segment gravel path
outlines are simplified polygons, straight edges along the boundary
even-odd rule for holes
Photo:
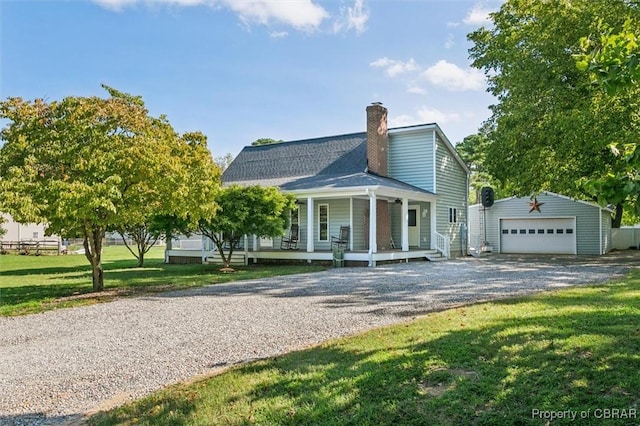
[[[531,259],[498,256],[479,259],[469,258],[436,263],[420,262],[371,268],[343,268],[317,273],[224,284],[139,298],[124,299],[109,303],[12,318],[0,317],[0,424],[55,424],[80,418],[83,413],[113,406],[144,395],[164,386],[237,363],[273,356],[374,327],[406,320],[428,312],[463,303],[508,297],[542,290],[603,281],[622,274],[637,263],[639,257],[634,251],[597,258],[563,257]]]

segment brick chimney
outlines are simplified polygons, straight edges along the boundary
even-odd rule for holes
[[[367,119],[367,155],[368,171],[383,176],[388,176],[388,170],[387,156],[388,146],[387,119],[387,110],[380,102],[376,102],[371,105],[366,107]]]

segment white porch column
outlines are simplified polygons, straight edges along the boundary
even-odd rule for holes
[[[206,238],[203,234],[201,237],[201,258],[203,264],[206,260],[205,249]]]
[[[243,237],[244,252],[245,258],[244,265],[247,266],[248,264],[249,250],[248,243],[249,245],[248,235],[245,234]]]
[[[376,207],[377,205],[376,200],[376,196],[374,191],[370,191],[369,194],[370,207],[369,209],[370,213],[369,224],[369,254],[377,253],[377,211]]]
[[[407,197],[402,199],[401,214],[401,248],[403,252],[409,251],[409,244],[408,221],[408,201]]]
[[[314,201],[312,197],[308,197],[307,200],[307,252],[314,252]]]
[[[437,214],[437,205],[435,200],[430,203],[430,211],[429,209],[430,216],[431,238],[430,245],[430,249],[435,249],[436,247],[437,220],[436,218]]]
[[[353,197],[349,197],[349,216],[350,214],[349,221],[350,230],[349,245],[349,250],[352,251],[354,250],[353,234],[354,230],[353,209]]]

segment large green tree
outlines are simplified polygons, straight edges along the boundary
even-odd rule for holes
[[[145,255],[159,239],[165,239],[170,248],[172,236],[176,234],[187,234],[196,230],[201,217],[211,217],[218,209],[214,199],[220,185],[221,170],[207,148],[206,136],[199,132],[190,132],[182,135],[173,156],[173,160],[179,164],[180,179],[175,179],[174,186],[169,193],[165,193],[168,204],[162,209],[157,205],[150,203],[140,205],[137,209],[137,215],[131,217],[130,221],[108,228],[119,233],[128,249],[138,261],[138,267],[143,266]],[[131,240],[133,244],[128,244],[127,240]]]
[[[456,145],[456,150],[467,165],[471,171],[469,186],[469,200],[470,204],[480,203],[479,195],[483,187],[492,187],[495,191],[495,198],[501,198],[512,194],[497,180],[488,172],[488,167],[491,161],[487,154],[490,143],[485,129],[480,129],[479,133],[467,136],[461,142]]]
[[[640,2],[631,2],[630,16],[625,21],[621,30],[615,29],[600,21],[597,33],[582,38],[582,53],[576,55],[577,67],[588,74],[593,84],[603,92],[602,96],[624,96],[632,106],[632,116],[628,118],[631,123],[638,123],[640,119],[640,99],[637,94],[640,83]],[[615,167],[610,167],[605,175],[589,180],[589,187],[593,193],[611,202],[623,200],[630,208],[627,215],[630,222],[635,224],[640,216],[640,133],[635,127],[636,132],[631,132],[626,139],[612,139],[610,146],[611,153],[618,159]]]
[[[107,229],[120,229],[129,224],[140,224],[150,211],[186,217],[193,207],[198,215],[216,210],[213,203],[199,204],[199,200],[211,198],[217,188],[207,180],[202,188],[193,187],[196,173],[211,164],[192,159],[194,141],[191,146],[187,138],[177,136],[165,117],[151,118],[140,97],[132,96],[104,86],[110,97],[67,97],[59,101],[47,102],[41,99],[26,101],[20,98],[10,98],[0,103],[0,116],[10,122],[0,133],[5,142],[0,152],[0,191],[3,207],[19,222],[44,222],[48,224],[47,233],[82,237],[86,256],[92,267],[93,291],[101,291],[105,287],[101,260],[102,242]],[[195,193],[199,194],[200,199],[192,199]]]
[[[623,24],[623,28],[619,32],[600,21],[596,33],[582,38],[581,42],[582,52],[576,56],[578,68],[584,71],[589,71],[592,81],[602,85],[611,92],[629,89],[636,85],[640,84],[640,30],[639,26],[640,12],[640,1],[634,1],[630,9],[631,15]]]
[[[275,237],[282,236],[289,222],[289,213],[295,206],[295,200],[292,195],[282,193],[277,187],[245,186],[232,185],[222,189],[215,200],[221,209],[214,217],[204,218],[200,221],[199,231],[213,241],[223,261],[223,268],[230,268],[231,257],[241,238],[245,235],[255,235],[259,237]]]
[[[483,70],[487,76],[490,92],[499,100],[492,108],[492,116],[487,123],[489,143],[487,155],[491,160],[488,165],[488,172],[509,187],[517,195],[529,195],[546,189],[579,197],[593,194],[591,183],[622,167],[621,159],[609,149],[612,140],[627,140],[637,133],[638,121],[633,118],[635,112],[632,92],[610,96],[592,85],[588,75],[576,67],[575,55],[581,51],[581,39],[595,31],[601,22],[613,28],[621,28],[633,7],[627,0],[508,0],[491,17],[493,26],[479,29],[468,36],[475,45],[469,50],[474,66]],[[630,200],[624,195],[625,182],[617,181],[605,196],[594,194],[601,203],[615,202],[618,214],[613,226],[619,225],[624,205]]]

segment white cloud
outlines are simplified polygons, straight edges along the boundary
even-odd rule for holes
[[[459,113],[447,113],[434,108],[423,106],[410,115],[408,114],[403,114],[392,118],[390,117],[389,127],[399,127],[429,123],[434,123],[443,124],[460,122],[462,118]]]
[[[416,85],[410,85],[407,90],[407,93],[423,95],[428,93],[427,92],[426,89]]]
[[[453,35],[454,34],[449,34],[446,41],[444,45],[445,49],[449,49],[453,47],[455,45],[455,41]]]
[[[492,10],[477,4],[468,12],[467,16],[463,19],[463,23],[467,25],[482,26],[490,23],[491,21],[489,15],[492,11]]]
[[[271,38],[283,38],[288,36],[288,32],[284,31],[274,31],[269,34]]]
[[[335,22],[333,28],[335,33],[352,30],[353,28],[357,34],[362,34],[366,29],[366,24],[369,18],[369,13],[364,6],[364,0],[355,0],[353,7],[341,8],[341,16]]]
[[[386,67],[391,63],[394,61],[386,57],[382,57],[384,58],[380,58],[370,63],[370,66],[375,67]]]
[[[257,23],[267,25],[273,21],[275,21],[289,25],[297,29],[313,29],[318,27],[329,14],[325,9],[309,0],[290,1],[286,2],[265,0],[256,0],[252,1],[238,0],[222,0],[220,2],[238,14],[243,21],[247,23]],[[206,3],[214,3],[210,1]]]
[[[456,122],[460,122],[461,118],[460,113],[447,113],[434,108],[422,107],[416,113],[418,117],[421,122],[430,123],[435,122],[441,124]]]
[[[405,62],[395,60],[384,57],[371,62],[370,65],[371,67],[384,68],[386,73],[391,77],[394,77],[401,74],[418,70],[418,67],[414,59],[412,58]]]
[[[435,86],[441,87],[451,91],[471,91],[484,90],[486,86],[484,74],[480,71],[472,68],[463,69],[452,63],[442,60],[426,69],[421,68],[412,57],[407,61],[401,61],[384,57],[369,63],[370,67],[381,68],[389,77],[393,78],[405,73],[420,72],[420,76],[425,80]],[[408,93],[424,94],[426,92],[414,81],[409,81]]]
[[[465,70],[454,64],[450,63],[445,60],[440,60],[434,65],[426,69],[422,74],[431,84],[445,88],[454,91],[466,91],[483,90],[485,87],[485,78],[483,73],[478,70],[472,69]]]
[[[224,7],[237,13],[240,19],[247,24],[255,23],[267,25],[275,21],[302,30],[308,30],[318,28],[325,18],[329,17],[328,12],[322,7],[316,4],[311,0],[282,1],[264,0],[254,0],[250,1],[242,0],[91,0],[95,3],[105,8],[116,11],[141,3],[146,4],[161,4],[183,6],[206,5],[213,7]]]
[[[467,13],[461,22],[447,22],[447,27],[454,28],[463,24],[476,27],[485,26],[490,26],[492,23],[491,19],[489,15],[496,10],[503,4],[505,0],[485,0],[484,2],[475,4]],[[491,3],[491,6],[484,4],[482,3]]]
[[[138,0],[92,0],[93,2],[106,9],[114,11],[119,11],[127,6],[135,4]]]
[[[389,117],[389,127],[401,127],[413,125],[418,124],[425,124],[419,122],[417,118],[413,116],[405,114],[402,114],[397,116]]]

